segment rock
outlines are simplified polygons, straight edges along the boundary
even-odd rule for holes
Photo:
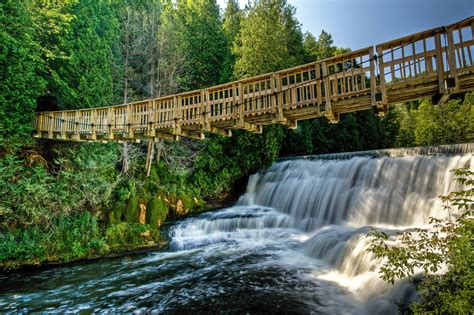
[[[142,203],[138,206],[140,207],[139,218],[139,223],[141,224],[145,224],[146,222],[146,205]]]

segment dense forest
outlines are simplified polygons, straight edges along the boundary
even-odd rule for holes
[[[268,166],[280,156],[325,153],[405,146],[468,142],[474,139],[473,94],[455,96],[447,105],[433,105],[427,100],[395,105],[385,117],[377,117],[372,110],[344,115],[337,125],[322,119],[301,122],[296,130],[287,130],[282,126],[268,126],[261,135],[238,130],[230,139],[211,134],[203,141],[184,139],[179,142],[162,141],[155,144],[81,143],[56,142],[34,139],[32,123],[35,111],[95,107],[128,102],[206,87],[232,80],[281,69],[347,52],[349,48],[334,47],[332,36],[323,30],[318,36],[302,32],[293,7],[284,0],[257,0],[240,9],[236,0],[228,0],[226,8],[222,11],[214,0],[131,0],[127,1],[109,0],[5,0],[0,3],[0,262],[3,267],[71,260],[114,253],[139,247],[160,244],[159,228],[167,218],[175,218],[228,202],[244,188],[248,175]],[[153,164],[146,157],[151,145],[154,154]]]

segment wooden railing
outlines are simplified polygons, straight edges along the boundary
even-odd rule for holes
[[[159,138],[176,139],[181,136],[203,139],[206,132],[230,136],[232,129],[244,129],[260,133],[263,125],[278,123],[294,128],[298,120],[323,117],[337,123],[340,114],[373,108],[379,113],[386,113],[388,104],[427,97],[431,97],[437,102],[444,102],[453,93],[474,90],[474,17],[445,27],[436,28],[356,51],[296,67],[207,88],[143,101],[107,107],[37,113],[35,127],[39,138],[82,140],[111,140],[134,141],[143,138],[153,140]]]

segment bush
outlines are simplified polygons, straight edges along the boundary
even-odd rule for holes
[[[52,225],[48,228],[35,225],[23,229],[7,230],[0,231],[0,262],[13,261],[21,262],[38,263],[46,261],[68,261],[96,254],[102,254],[108,252],[108,247],[100,231],[98,223],[96,218],[86,211],[80,214],[68,217],[64,216],[54,220]]]

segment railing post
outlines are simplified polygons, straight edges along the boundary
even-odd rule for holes
[[[317,102],[318,106],[317,107],[317,112],[319,116],[320,114],[320,106],[322,103],[322,90],[321,85],[322,87],[323,82],[321,79],[321,71],[320,66],[321,66],[320,62],[315,64],[316,84]]]
[[[282,84],[281,77],[279,73],[275,74],[276,88],[275,94],[276,92],[275,98],[276,122],[278,123],[282,123],[284,122],[283,101],[282,88]]]
[[[175,96],[173,99],[173,106],[174,112],[173,110],[174,115],[173,134],[176,135],[180,135],[181,133],[181,121],[180,123],[181,115],[181,105],[180,107],[181,97],[179,96]]]
[[[459,85],[457,71],[456,57],[454,43],[453,34],[453,30],[452,28],[447,30],[447,45],[448,45],[447,49],[448,55],[447,57],[450,70],[450,76],[453,81],[454,79],[454,84],[453,91],[458,90]],[[449,85],[444,87],[449,88]]]
[[[75,120],[75,129],[74,140],[80,141],[80,112],[78,109],[75,113],[74,122]]]
[[[238,82],[238,93],[239,91],[238,98],[238,104],[236,112],[237,121],[236,125],[240,128],[243,128],[244,124],[244,95],[243,86],[242,82]]]
[[[91,129],[91,138],[92,140],[96,140],[97,138],[96,132],[97,128],[96,123],[97,110],[96,109],[92,109],[90,114],[91,116],[91,125],[90,123]]]
[[[127,133],[127,138],[132,139],[134,138],[133,129],[133,105],[128,104],[126,108],[126,115]]]
[[[48,138],[52,139],[53,137],[54,120],[54,113],[51,113],[51,111],[48,115],[49,120],[48,123]]]
[[[440,94],[443,94],[445,90],[444,79],[444,71],[443,56],[441,42],[440,36],[442,35],[438,32],[434,37],[435,39],[436,61],[436,65],[438,77],[438,90]]]
[[[201,104],[200,109],[201,113],[201,120],[200,118],[201,124],[201,129],[206,132],[210,132],[209,115],[209,113],[207,109],[208,97],[208,91],[207,89],[201,91]]]
[[[381,93],[381,100],[379,103],[383,106],[388,103],[385,76],[385,70],[383,56],[383,50],[381,46],[377,46],[377,53],[379,72],[379,93]],[[370,73],[371,79],[370,83],[371,87],[371,91],[372,105],[377,105],[376,89],[373,89],[376,87],[375,72],[375,63],[374,56],[372,48],[369,53],[370,67]]]
[[[66,139],[67,138],[66,133],[66,127],[67,125],[65,117],[66,115],[63,111],[61,117],[62,118],[61,123],[62,124],[61,127],[61,137],[62,139]]]
[[[370,70],[370,77],[371,101],[371,105],[375,107],[376,106],[377,106],[376,102],[376,98],[375,94],[377,93],[376,88],[375,68],[374,55],[373,48],[369,49]],[[382,76],[384,81],[384,76],[381,72],[381,76],[380,81],[382,81]],[[381,55],[379,61],[381,63],[383,62],[382,57]],[[364,66],[365,65],[361,65],[362,70]],[[362,77],[363,81],[364,80],[366,78]]]
[[[109,107],[107,111],[107,121],[108,135],[108,139],[112,140],[114,139],[113,126],[113,120],[114,122],[113,116],[114,114],[113,107]]]
[[[157,137],[156,136],[156,132],[155,125],[157,114],[157,110],[156,101],[154,100],[149,100],[148,105],[148,137],[153,138]]]
[[[43,129],[43,117],[42,113],[36,113],[36,135],[37,137],[41,137]]]
[[[328,67],[325,61],[323,61],[322,64],[322,70],[324,79],[325,95],[325,117],[331,122],[336,122],[340,121],[338,115],[333,112],[331,103],[330,88],[331,90],[330,83]]]

